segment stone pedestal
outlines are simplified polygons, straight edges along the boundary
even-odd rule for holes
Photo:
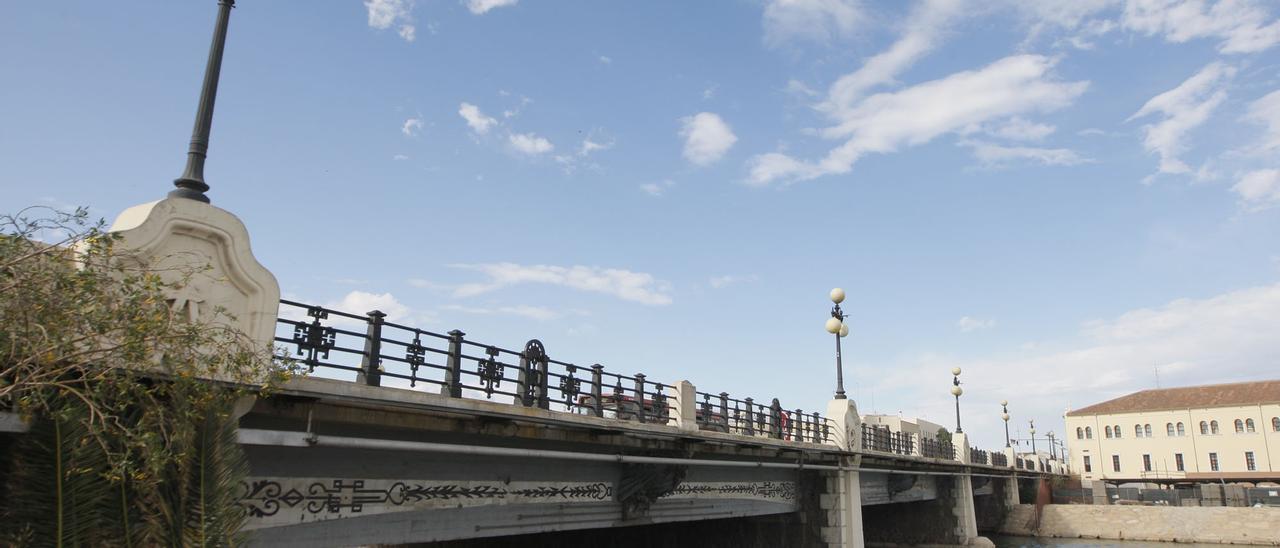
[[[696,389],[690,382],[681,380],[668,387],[668,397],[672,403],[672,416],[676,427],[683,431],[695,432],[699,429],[696,420]]]
[[[254,345],[265,350],[272,345],[279,305],[280,291],[275,277],[254,258],[250,248],[249,235],[242,222],[231,213],[206,203],[184,198],[169,198],[128,208],[118,216],[109,231],[122,237],[117,247],[140,266],[157,272],[169,282],[181,281],[184,272],[193,274],[168,297],[174,312],[191,321],[208,321],[224,324],[248,336]]]

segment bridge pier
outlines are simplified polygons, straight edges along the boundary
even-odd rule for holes
[[[841,471],[826,473],[826,493],[821,496],[821,507],[826,513],[826,525],[821,529],[823,539],[829,547],[850,548],[861,548],[865,546],[864,541],[861,487],[859,472],[860,458],[855,456],[841,458]],[[847,451],[859,451],[860,447],[861,420],[854,402],[848,399],[833,399],[828,403],[827,412],[833,431],[828,443],[836,445]]]

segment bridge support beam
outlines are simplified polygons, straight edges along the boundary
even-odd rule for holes
[[[955,535],[964,544],[986,546],[995,546],[990,540],[978,536],[977,521],[972,480],[971,476],[965,474],[953,476],[954,485],[953,498],[954,505],[952,510],[955,516]],[[965,464],[970,464],[970,446],[965,433],[955,433],[952,439],[956,452],[956,459]]]
[[[864,541],[860,476],[857,468],[860,464],[859,456],[852,456],[841,459],[841,471],[827,474],[826,493],[821,498],[821,506],[826,514],[826,526],[822,528],[822,538],[830,547],[851,548],[864,548]],[[843,450],[852,452],[860,450],[861,421],[854,401],[849,399],[833,399],[828,403],[827,416],[832,431],[827,443],[839,446]]]

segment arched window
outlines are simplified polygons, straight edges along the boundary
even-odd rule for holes
[[[1084,439],[1083,433],[1083,429],[1081,427],[1077,427],[1077,439]]]
[[[1172,437],[1175,435],[1173,423],[1167,423],[1166,427],[1167,433],[1166,431],[1167,436]]]
[[[1243,433],[1245,429],[1244,428],[1244,422],[1240,419],[1234,419],[1234,428],[1236,433]]]
[[[1142,427],[1141,425],[1135,425],[1135,437],[1140,438],[1143,436],[1143,432]]]
[[[1273,431],[1280,432],[1280,417],[1273,417],[1272,422]]]
[[[1215,435],[1220,433],[1218,421],[1212,420],[1210,423],[1210,433]]]
[[[1250,433],[1256,432],[1255,427],[1255,422],[1250,418],[1245,420],[1246,431]]]
[[[1112,429],[1111,426],[1107,425],[1104,430],[1106,439],[1109,439],[1113,437],[1112,433]]]
[[[1085,432],[1086,439],[1092,439],[1092,432],[1091,427],[1087,426],[1086,425]]]
[[[1176,426],[1178,436],[1185,436],[1185,428],[1183,423],[1182,422],[1178,422]]]
[[[1121,438],[1122,436],[1122,432],[1120,427],[1118,424],[1113,427],[1113,430],[1115,438]]]
[[[1202,435],[1208,435],[1209,431],[1208,429],[1208,425],[1205,421],[1201,421],[1199,425],[1200,431]]]
[[[1144,437],[1148,437],[1148,438],[1152,437],[1152,428],[1150,424],[1145,424],[1144,427]]]

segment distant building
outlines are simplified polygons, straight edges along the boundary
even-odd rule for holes
[[[1067,438],[1072,470],[1084,479],[1114,482],[1135,482],[1280,481],[1280,380],[1145,390],[1069,412],[1066,416]]]
[[[939,430],[944,429],[943,426],[921,419],[908,419],[895,415],[885,415],[869,414],[860,416],[863,423],[869,425],[886,426],[893,431],[915,434],[917,439],[935,439]]]

